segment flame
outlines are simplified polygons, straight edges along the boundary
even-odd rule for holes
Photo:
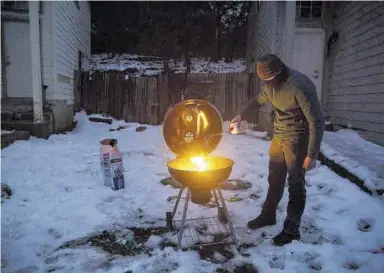
[[[208,169],[208,165],[204,157],[200,156],[195,156],[190,158],[190,162],[199,170],[197,171],[204,171]]]

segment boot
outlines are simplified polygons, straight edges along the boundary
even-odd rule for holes
[[[266,216],[262,214],[261,213],[258,217],[248,222],[247,226],[251,229],[258,229],[267,226],[271,226],[276,224],[276,219],[271,217]]]
[[[290,243],[294,240],[300,240],[300,234],[294,234],[296,235],[285,233],[287,232],[282,231],[281,233],[277,235],[272,239],[272,243],[277,246],[282,246]]]

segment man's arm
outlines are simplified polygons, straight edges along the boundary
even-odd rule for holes
[[[267,93],[267,86],[263,86],[261,91],[255,96],[243,107],[239,113],[240,116],[242,116],[252,109],[258,108],[262,105],[269,101],[269,97]]]
[[[297,89],[296,95],[296,99],[300,105],[301,109],[307,120],[309,125],[310,135],[309,140],[307,157],[314,159],[318,157],[325,127],[325,123],[319,100],[316,92],[316,88],[309,88],[303,91]]]

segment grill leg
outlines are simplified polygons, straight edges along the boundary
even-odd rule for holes
[[[225,213],[228,223],[233,239],[237,248],[238,248],[238,244],[234,228],[233,227],[226,205],[224,198],[220,189],[218,188],[216,188],[217,191]]]
[[[174,208],[172,214],[172,219],[173,219],[177,210],[178,205],[181,198],[181,196],[184,190],[184,188],[181,188],[179,191],[179,192]]]
[[[181,245],[182,241],[183,230],[184,228],[185,222],[188,206],[189,201],[190,197],[190,191],[191,190],[187,189],[187,193],[185,202],[184,207],[182,218],[180,230],[178,236],[178,248],[181,249],[182,243]]]
[[[220,208],[220,206],[217,195],[216,190],[217,189],[213,189],[213,193],[216,204],[218,209]]]
[[[223,208],[220,204],[218,200],[217,194],[216,192],[217,188],[213,189],[213,193],[214,197],[217,207],[218,213],[218,217],[221,222],[225,224],[227,222],[226,219],[226,215],[223,210]]]

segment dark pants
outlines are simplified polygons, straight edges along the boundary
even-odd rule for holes
[[[283,195],[287,175],[288,173],[289,197],[289,201],[287,209],[287,217],[284,223],[284,232],[294,235],[298,235],[299,233],[300,222],[305,206],[306,199],[305,178],[305,172],[303,165],[307,154],[308,138],[305,134],[295,139],[285,139],[283,140],[275,138],[272,141],[270,149],[269,175],[268,179],[269,185],[268,193],[262,209],[262,214],[267,217],[275,219],[277,207]]]

